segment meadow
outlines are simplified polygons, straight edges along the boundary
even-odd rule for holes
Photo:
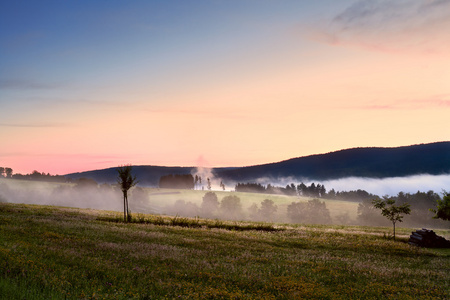
[[[406,243],[412,229],[400,228],[396,242],[389,238],[390,227],[377,227],[276,224],[265,224],[192,219],[140,214],[134,215],[136,223],[121,223],[119,212],[49,206],[0,203],[0,294],[3,299],[450,299],[450,249],[424,249],[411,246]],[[435,230],[439,234],[449,238],[450,230]]]
[[[253,203],[260,207],[261,203],[266,199],[272,200],[278,209],[275,218],[270,221],[278,222],[284,222],[288,221],[287,212],[287,206],[293,202],[307,202],[313,198],[305,197],[258,193],[251,193],[228,191],[213,191],[220,200],[227,196],[232,195],[239,197],[244,211],[248,211],[249,208]],[[148,202],[151,207],[159,207],[159,209],[173,205],[178,200],[183,200],[189,202],[201,207],[203,196],[209,191],[195,190],[164,189],[152,188],[146,188],[149,191]],[[337,200],[321,199],[321,201],[326,203],[326,207],[329,209],[331,218],[336,221],[340,216],[345,214],[350,223],[356,223],[358,202]],[[159,212],[157,208],[155,212]]]
[[[43,182],[24,180],[0,178],[0,187],[2,184],[8,187],[9,192],[4,196],[6,202],[51,205],[101,209],[121,211],[123,209],[122,196],[120,191],[113,193],[99,189],[95,192],[85,189],[80,193],[72,192],[60,194],[54,192],[61,188],[72,188],[76,185],[72,183],[59,183]],[[147,194],[145,200],[138,205],[133,197],[133,189],[131,189],[130,204],[132,212],[165,214],[174,205],[177,200],[181,200],[201,206],[204,196],[208,191],[204,190],[170,189],[153,188],[143,187]],[[215,192],[220,202],[225,196],[234,195],[240,198],[244,213],[248,214],[248,208],[253,204],[260,206],[261,202],[267,199],[272,200],[278,208],[275,218],[270,221],[279,222],[288,222],[287,206],[293,202],[301,201],[305,202],[313,198],[270,194],[248,193],[216,190],[212,192]],[[331,218],[338,223],[339,216],[345,215],[350,224],[356,224],[358,202],[321,199],[326,205],[330,212]],[[2,195],[2,189],[0,188],[0,202]]]

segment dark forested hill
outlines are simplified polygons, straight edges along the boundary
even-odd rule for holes
[[[399,177],[420,174],[450,174],[450,142],[440,142],[436,143],[391,148],[356,148],[337,151],[328,153],[295,158],[280,162],[261,165],[237,168],[220,168],[212,170],[215,175],[225,180],[231,180],[236,182],[252,181],[264,177],[270,178],[291,177],[301,180],[307,179],[322,180],[349,177],[370,177],[374,178]],[[157,186],[159,178],[164,175],[173,174],[191,174],[195,167],[169,167],[147,166],[134,166],[133,170],[142,185]],[[92,178],[99,182],[114,183],[117,176],[116,168],[69,174],[65,176],[74,179],[83,177]]]
[[[399,177],[420,174],[430,174],[434,175],[450,173],[450,142],[438,142],[440,143],[425,144],[393,148],[354,148],[329,153],[296,158],[280,162],[222,171],[221,174],[223,178],[232,179],[237,181],[250,180],[263,177],[275,178],[291,176],[297,178],[306,178],[320,180],[348,177],[370,177],[374,178]]]

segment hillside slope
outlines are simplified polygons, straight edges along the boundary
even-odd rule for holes
[[[274,178],[286,177],[305,178],[320,180],[334,179],[346,177],[369,177],[373,178],[400,177],[421,174],[437,175],[450,173],[450,142],[438,142],[440,143],[425,144],[392,148],[357,148],[342,150],[325,154],[314,155],[292,159],[280,162],[242,168],[220,172],[221,177],[237,181],[252,180],[263,177]]]
[[[295,158],[279,162],[260,165],[236,168],[213,168],[214,175],[222,179],[236,182],[251,181],[264,177],[269,178],[279,178],[292,177],[300,181],[308,179],[321,180],[334,179],[346,177],[366,177],[375,178],[400,177],[421,174],[437,175],[450,173],[450,142],[439,142],[435,143],[415,145],[392,148],[383,148],[377,147],[348,149],[327,153]],[[195,167],[134,166],[133,170],[142,185],[157,186],[160,176],[171,174],[187,174],[195,172]],[[99,182],[114,183],[117,176],[116,168],[69,174],[65,176],[74,179],[85,177],[94,179]]]

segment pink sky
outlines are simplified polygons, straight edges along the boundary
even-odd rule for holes
[[[39,17],[7,35],[0,35],[1,45],[5,45],[0,60],[6,66],[0,76],[0,138],[4,145],[0,150],[0,166],[13,168],[14,172],[29,173],[35,170],[59,174],[118,166],[124,164],[147,165],[194,166],[201,160],[210,167],[254,165],[347,148],[373,146],[390,147],[449,140],[448,119],[450,112],[450,3],[437,1],[348,1],[339,2],[321,1],[310,5],[308,1],[269,2],[256,8],[244,1],[241,7],[219,3],[177,10],[169,5],[159,4],[158,9],[168,12],[168,20],[143,13],[157,8],[122,2],[122,7],[112,7],[100,17],[87,15],[87,22],[93,27],[86,31],[78,30],[79,18],[70,15],[68,7],[59,7],[61,16],[67,14],[73,39],[66,42],[65,32],[58,29],[64,19]],[[10,14],[25,15],[26,6],[10,8]],[[83,15],[85,7],[71,8]],[[10,18],[11,27],[22,19]]]

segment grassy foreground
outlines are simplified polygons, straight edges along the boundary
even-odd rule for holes
[[[281,230],[260,230],[244,224],[242,230],[230,230],[208,226],[187,227],[171,225],[169,221],[162,225],[111,222],[119,213],[56,207],[0,203],[0,298],[7,299],[297,299],[450,299],[450,249],[422,249],[408,246],[406,237],[411,230],[401,229],[397,242],[382,236],[389,228],[327,226],[287,226]],[[238,228],[241,223],[229,222]],[[448,237],[449,231],[439,232]]]

